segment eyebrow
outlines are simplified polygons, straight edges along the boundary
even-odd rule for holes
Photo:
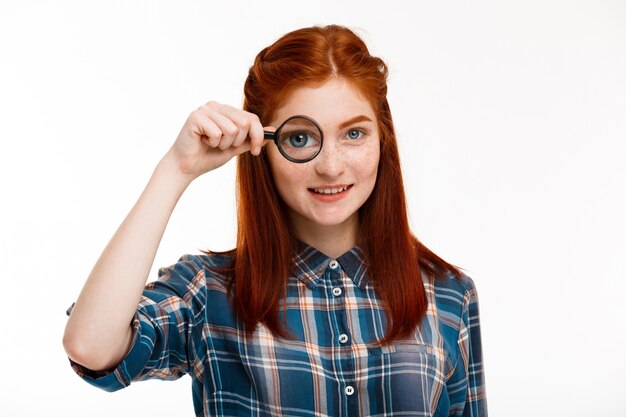
[[[364,121],[368,121],[372,122],[372,120],[368,117],[364,115],[360,115],[343,122],[339,127],[339,129],[342,129],[354,123]]]

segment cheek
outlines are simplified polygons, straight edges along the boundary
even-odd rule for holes
[[[380,156],[380,152],[378,147],[367,150],[364,154],[360,160],[361,163],[357,165],[362,177],[374,182],[375,182],[377,174]],[[368,161],[364,164],[363,161]]]
[[[276,184],[279,185],[285,177],[285,172],[287,168],[284,163],[285,160],[279,152],[275,145],[271,144],[266,145],[268,162]]]
[[[296,179],[302,177],[302,174],[294,172],[295,164],[291,163],[284,158],[274,146],[272,148],[268,148],[267,157],[276,187],[280,196],[284,201],[288,201],[294,188],[296,188]]]

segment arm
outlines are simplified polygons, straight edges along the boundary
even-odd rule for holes
[[[173,265],[159,269],[159,279],[145,286],[138,306],[132,321],[132,340],[130,349],[121,362],[112,369],[104,371],[95,371],[70,360],[73,369],[83,379],[94,386],[109,392],[118,390],[128,386],[131,382],[154,378],[168,380],[176,379],[192,371],[195,355],[204,348],[199,338],[203,328],[207,300],[206,267],[215,265],[217,260],[202,256],[186,255]]]
[[[482,347],[479,314],[478,296],[473,281],[468,278],[469,282],[469,286],[465,293],[461,321],[458,343],[460,349],[467,385],[463,415],[465,417],[487,417],[487,408],[484,376],[482,356]]]
[[[450,415],[456,415],[466,417],[487,417],[487,410],[482,355],[481,337],[478,304],[478,298],[475,286],[471,278],[464,276],[462,280],[461,291],[462,302],[459,313],[457,344],[458,348],[456,356],[454,371],[450,378],[446,383],[450,401]]]
[[[176,174],[170,159],[164,158],[158,165],[144,191],[105,249],[95,265],[77,300],[67,324],[64,337],[64,345],[69,357],[74,361],[94,370],[108,369],[119,363],[129,349],[131,338],[131,323],[158,247],[168,221],[178,200],[190,182],[184,177]]]
[[[172,147],[158,164],[144,191],[103,252],[93,268],[75,304],[65,329],[63,343],[68,356],[75,362],[92,370],[104,370],[113,368],[124,358],[130,347],[132,336],[131,324],[157,250],[169,219],[180,197],[190,183],[199,176],[223,165],[234,156],[252,149],[253,154],[258,155],[265,143],[263,139],[263,129],[257,117],[250,113],[214,102],[210,102],[191,113]]]

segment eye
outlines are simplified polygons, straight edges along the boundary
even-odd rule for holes
[[[350,140],[354,140],[362,138],[360,137],[365,134],[362,130],[358,129],[352,129],[348,131],[347,136]]]
[[[308,141],[308,135],[305,133],[299,132],[301,133],[296,133],[289,135],[289,144],[294,147],[305,147]]]
[[[320,142],[319,135],[314,132],[307,130],[293,130],[288,132],[281,132],[279,139],[280,146],[284,148],[286,147],[297,148],[311,147],[318,146]]]

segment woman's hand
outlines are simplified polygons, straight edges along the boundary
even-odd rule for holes
[[[166,155],[181,174],[192,179],[223,165],[235,156],[244,152],[251,151],[253,155],[259,155],[262,148],[269,140],[264,140],[263,127],[255,114],[213,101],[210,101],[190,114],[176,140]]]

